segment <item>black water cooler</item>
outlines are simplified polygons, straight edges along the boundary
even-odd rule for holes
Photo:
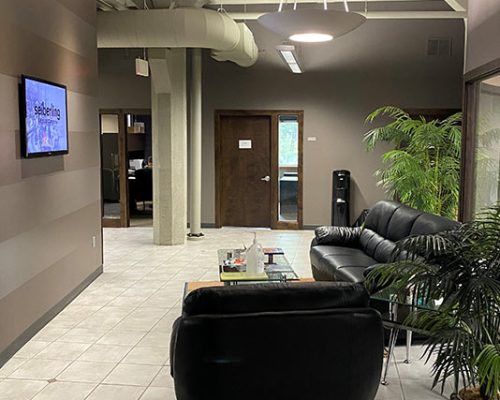
[[[344,170],[338,170],[333,172],[332,197],[332,226],[350,226],[350,171]]]

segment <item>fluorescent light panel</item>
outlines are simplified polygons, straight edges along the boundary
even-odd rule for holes
[[[289,66],[292,72],[295,73],[301,73],[303,72],[300,67],[297,63],[290,63]]]
[[[281,58],[288,66],[293,73],[302,73],[303,71],[301,67],[295,50],[295,46],[291,45],[281,45],[276,48]]]
[[[282,51],[281,53],[283,57],[287,63],[297,63],[295,58],[292,52],[293,51]]]

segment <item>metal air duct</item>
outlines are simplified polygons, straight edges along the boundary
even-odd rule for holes
[[[252,33],[244,23],[237,23],[226,14],[207,9],[186,8],[166,9],[124,11],[116,12],[98,12],[97,25],[98,48],[204,48],[212,50],[212,57],[219,61],[231,61],[243,67],[249,67],[257,61],[258,55],[258,50]]]

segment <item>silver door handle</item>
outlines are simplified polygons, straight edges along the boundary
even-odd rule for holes
[[[259,180],[269,182],[271,180],[270,176],[266,176],[262,178]]]

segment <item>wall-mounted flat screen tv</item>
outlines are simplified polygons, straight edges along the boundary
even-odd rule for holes
[[[23,75],[21,78],[20,93],[21,139],[21,148],[22,156],[26,158],[67,154],[69,149],[68,144],[67,99],[67,93],[66,86]]]

